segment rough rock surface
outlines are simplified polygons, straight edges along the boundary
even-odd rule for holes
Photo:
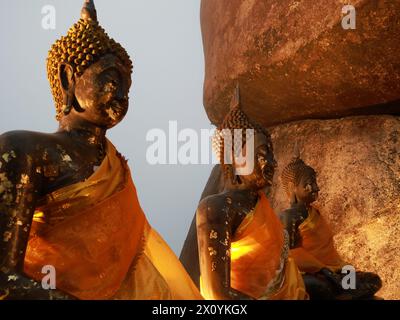
[[[400,81],[400,1],[384,0],[317,0],[202,0],[201,18],[206,65],[206,74],[204,90],[204,103],[210,120],[218,125],[227,112],[233,89],[238,78],[241,88],[243,107],[247,114],[266,126],[280,124],[296,120],[322,118],[367,114],[400,114]],[[342,9],[345,4],[352,4],[356,9],[356,30],[346,30],[342,29]]]
[[[378,294],[386,299],[400,299],[400,117],[388,116],[360,116],[334,120],[309,120],[276,126],[271,130],[278,167],[275,175],[271,198],[274,209],[279,212],[288,207],[288,201],[281,187],[280,176],[283,168],[299,150],[304,161],[316,169],[319,186],[321,190],[317,206],[330,223],[336,236],[335,240],[338,249],[345,259],[361,270],[377,272],[382,278],[384,283],[383,288]]]

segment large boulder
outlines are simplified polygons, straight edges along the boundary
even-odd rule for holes
[[[303,160],[316,169],[318,183],[321,190],[317,206],[330,223],[334,233],[337,248],[344,258],[359,269],[378,273],[383,279],[383,287],[378,295],[388,299],[400,299],[400,117],[388,116],[362,116],[333,120],[311,120],[291,123],[277,126],[271,129],[274,145],[274,150],[278,165],[271,194],[271,200],[275,211],[279,212],[288,207],[288,201],[281,185],[280,176],[285,165],[299,152]]]
[[[353,0],[349,2],[356,8],[356,29],[345,30],[342,26],[342,7],[350,1],[334,0],[301,1],[289,0],[202,0],[201,16],[206,68],[204,104],[210,120],[218,125],[227,112],[232,93],[238,78],[241,88],[243,108],[251,118],[267,126],[303,119],[328,118],[365,114],[400,114],[400,86],[400,1],[382,0]]]

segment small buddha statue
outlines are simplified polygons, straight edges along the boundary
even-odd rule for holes
[[[202,299],[201,295],[170,248],[149,224],[141,208],[127,162],[106,137],[106,132],[122,121],[128,110],[128,95],[131,85],[132,61],[123,47],[111,38],[99,24],[93,0],[85,0],[80,20],[70,28],[67,35],[56,41],[49,52],[47,63],[47,73],[55,103],[59,130],[52,134],[23,131],[6,132],[0,136],[0,299],[143,299]],[[43,270],[46,266],[53,266],[56,289],[50,290],[42,286]]]
[[[319,188],[317,182],[317,175],[314,169],[304,163],[302,159],[296,156],[284,169],[281,176],[282,185],[290,202],[291,207],[280,214],[280,218],[289,235],[290,249],[290,254],[294,259],[303,275],[306,287],[311,299],[370,299],[381,288],[382,282],[377,274],[366,272],[356,272],[356,288],[345,290],[342,285],[342,280],[346,273],[342,274],[342,267],[350,264],[343,260],[336,250],[333,239],[333,234],[327,222],[313,204],[318,199]]]
[[[243,300],[258,299],[262,300],[295,299],[307,299],[303,281],[295,263],[288,255],[289,246],[287,234],[270,204],[263,190],[271,185],[276,163],[274,158],[271,138],[266,129],[251,121],[241,109],[239,88],[236,88],[229,112],[217,130],[213,140],[213,147],[220,161],[224,175],[224,191],[205,197],[200,203],[196,212],[201,292],[204,298],[212,300]],[[245,154],[246,164],[240,163],[225,156],[230,153],[235,155],[235,149]],[[239,170],[238,167],[247,166],[250,160],[254,162],[254,170],[247,172]],[[246,145],[254,143],[254,154],[247,153]],[[235,140],[235,129],[241,129],[242,139]],[[246,135],[247,128],[252,134]]]

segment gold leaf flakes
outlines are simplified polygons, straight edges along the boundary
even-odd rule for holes
[[[217,239],[218,235],[218,234],[215,230],[211,230],[210,234],[209,238],[210,236],[210,239]]]
[[[26,174],[22,174],[21,177],[21,184],[25,185],[29,183],[30,181],[30,179],[28,175]]]
[[[18,276],[16,275],[9,275],[8,278],[8,282],[13,281],[17,281],[18,280]]]
[[[2,156],[2,157],[6,163],[8,163],[10,159],[10,154],[8,153],[4,153]]]
[[[3,240],[4,242],[8,242],[11,238],[12,235],[11,232],[7,231],[3,234]]]
[[[65,155],[62,155],[62,161],[67,162],[72,162],[72,161],[71,157],[67,154],[63,154]]]
[[[209,252],[210,256],[213,256],[217,255],[217,251],[212,247],[208,247]]]
[[[72,205],[70,203],[66,203],[62,205],[62,208],[65,210],[71,207]]]

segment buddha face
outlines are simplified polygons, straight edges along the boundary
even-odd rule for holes
[[[250,188],[261,189],[272,185],[272,182],[275,171],[276,166],[277,166],[270,143],[265,135],[260,133],[256,133],[254,137],[254,168],[251,174],[247,175],[240,175],[240,181]],[[243,148],[243,153],[245,153],[246,147],[245,145]]]
[[[88,67],[81,76],[74,75],[72,69],[66,64],[60,72],[61,84],[64,95],[70,95],[70,101],[75,101],[71,111],[67,116],[72,121],[78,118],[100,127],[108,129],[119,123],[125,116],[128,110],[128,95],[131,84],[130,70],[113,54],[107,54]]]
[[[303,174],[302,179],[301,177],[300,181],[296,187],[295,185],[294,191],[297,201],[306,204],[310,204],[316,201],[318,197],[319,188],[316,180],[316,176],[315,172],[311,172],[308,174]]]

